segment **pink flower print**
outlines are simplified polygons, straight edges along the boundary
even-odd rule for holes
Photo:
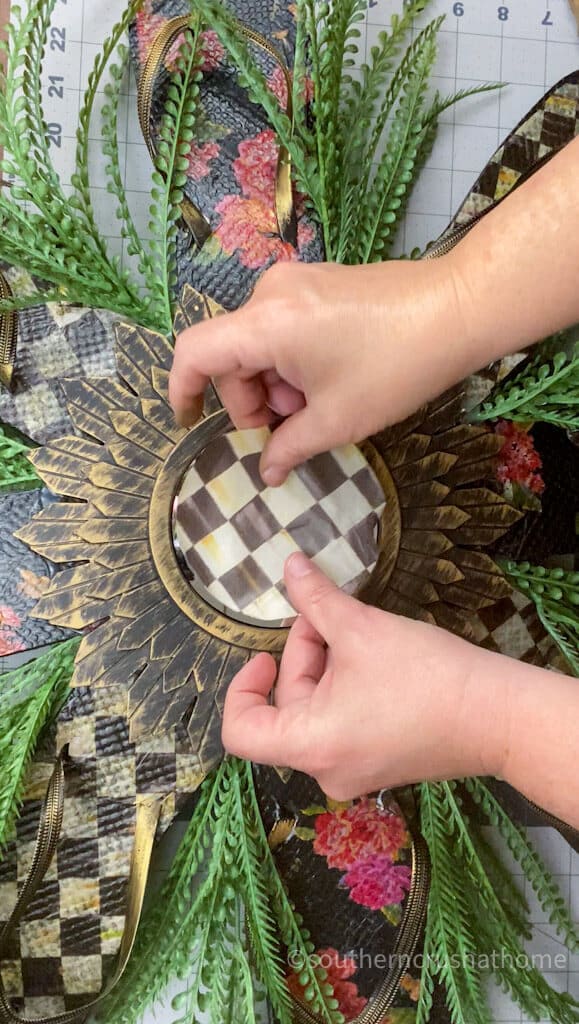
[[[25,649],[25,645],[16,634],[9,630],[0,629],[0,656],[8,655],[22,651]]]
[[[377,911],[385,907],[401,903],[411,884],[411,872],[409,866],[393,864],[388,855],[380,854],[359,861],[352,866],[342,879],[344,885],[350,889],[350,898],[353,902]]]
[[[202,60],[200,65],[200,69],[205,72],[213,70],[222,60],[225,52],[223,47],[216,32],[210,28],[201,33],[200,40],[200,52]]]
[[[219,145],[215,142],[209,142],[201,143],[193,142],[190,150],[189,157],[188,176],[194,180],[199,181],[210,173],[210,162],[218,156],[219,152]]]
[[[535,450],[533,438],[526,430],[507,420],[500,420],[495,427],[495,433],[505,438],[499,457],[499,461],[497,469],[497,479],[501,484],[518,483],[527,488],[532,494],[539,495],[543,493],[545,485],[540,473],[542,466],[542,461],[539,453]]]
[[[360,995],[356,983],[350,980],[356,972],[356,965],[352,958],[342,957],[336,949],[330,948],[316,950],[321,968],[327,972],[327,982],[332,986],[334,997],[338,1002],[338,1009],[343,1014],[346,1021],[353,1021],[362,1012],[368,1001],[364,996]],[[288,988],[293,997],[305,1002],[305,986],[301,984],[297,974],[290,974],[287,980]]]
[[[142,66],[146,62],[152,45],[160,30],[167,23],[167,18],[152,12],[151,0],[146,1],[137,13],[135,20],[139,61]],[[165,65],[170,70],[174,70],[184,36],[179,35],[173,43],[165,59]]]
[[[282,110],[287,110],[288,100],[288,90],[286,77],[281,67],[277,65],[267,80],[267,85],[271,92],[275,95]],[[313,100],[314,92],[314,86],[312,78],[306,77],[304,81],[302,93],[300,98],[303,104],[307,105]]]
[[[0,627],[8,626],[9,627],[19,627],[21,624],[21,619],[15,609],[5,604],[0,604]]]

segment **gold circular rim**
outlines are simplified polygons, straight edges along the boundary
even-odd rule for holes
[[[230,644],[248,649],[282,653],[288,631],[287,627],[255,626],[239,622],[223,614],[207,603],[187,582],[180,567],[173,543],[172,515],[174,498],[185,472],[193,460],[212,442],[234,428],[227,411],[220,410],[203,420],[178,443],[165,462],[156,480],[151,499],[149,515],[149,537],[153,561],[168,594],[184,614],[208,633]]]
[[[283,651],[289,627],[258,625],[241,622],[217,610],[190,586],[183,573],[173,542],[173,504],[179,486],[192,461],[213,441],[235,428],[226,410],[219,410],[203,420],[183,437],[166,460],[156,480],[151,499],[149,514],[149,539],[153,561],[167,593],[185,615],[209,634],[235,646],[277,654]],[[381,520],[378,560],[359,596],[371,593],[378,577],[382,586],[389,577],[396,562],[401,534],[401,514],[394,481],[383,458],[372,441],[364,441],[359,447],[383,489],[386,501]]]

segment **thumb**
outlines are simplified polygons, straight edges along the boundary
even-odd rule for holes
[[[332,446],[327,444],[314,421],[314,415],[310,407],[306,407],[290,416],[274,430],[264,449],[260,463],[260,469],[263,480],[269,486],[275,487],[284,483],[290,471],[314,455],[326,450]]]
[[[316,565],[300,551],[287,558],[285,565],[285,580],[290,600],[296,611],[303,615],[326,642],[330,643],[344,633],[346,624],[350,625],[357,605],[356,601],[342,592]]]

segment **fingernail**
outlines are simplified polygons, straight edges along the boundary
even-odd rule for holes
[[[176,417],[177,425],[182,428],[190,428],[197,424],[201,417],[203,412],[203,408],[197,405],[179,413]]]
[[[286,571],[291,575],[297,578],[299,578],[309,574],[313,571],[313,565],[309,558],[301,552],[296,552],[288,557],[286,564]]]
[[[280,466],[271,465],[264,468],[262,472],[262,477],[266,485],[273,487],[279,486],[285,481],[287,474]]]

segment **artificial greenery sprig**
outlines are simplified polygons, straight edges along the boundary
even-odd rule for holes
[[[478,778],[468,778],[463,781],[467,791],[472,798],[481,808],[489,823],[497,829],[511,854],[520,866],[536,895],[541,907],[571,953],[579,952],[579,924],[572,920],[565,900],[562,896],[557,884],[520,826],[514,823],[499,801],[484,782]]]
[[[165,302],[160,276],[157,271],[151,248],[142,241],[137,231],[129,205],[121,171],[119,144],[119,109],[122,85],[124,81],[128,60],[128,50],[122,43],[117,50],[118,63],[111,63],[108,68],[109,78],[104,87],[106,101],[101,110],[101,125],[103,141],[103,153],[108,159],[105,169],[107,191],[116,199],[116,218],[120,225],[121,237],[127,241],[127,256],[136,258],[138,270],[146,285],[146,298],[151,304],[153,316],[156,322],[163,323]]]
[[[517,422],[529,423],[536,421],[550,423],[572,432],[579,430],[579,341],[567,349],[563,348],[565,334],[547,340],[534,358],[524,363],[521,369],[494,389],[489,399],[471,413],[470,418],[477,422],[504,418]],[[562,347],[553,354],[549,353],[558,344]]]
[[[75,636],[54,646],[43,655],[12,671],[0,675],[0,720],[2,724],[0,731],[0,850],[10,836],[17,814],[23,790],[25,772],[42,729],[58,710],[66,698],[75,658],[81,639]]]
[[[40,482],[34,469],[27,456],[31,445],[13,429],[0,424],[0,492],[8,492],[33,489],[40,486]]]
[[[198,14],[193,14],[188,31],[184,33],[174,72],[166,93],[164,110],[156,143],[155,168],[152,179],[150,215],[150,229],[153,237],[152,252],[157,274],[162,283],[162,308],[160,312],[170,325],[173,314],[173,306],[176,300],[177,278],[176,255],[177,227],[180,217],[189,164],[189,156],[194,135],[201,77],[200,36],[201,23]]]
[[[514,587],[534,602],[538,616],[547,631],[555,641],[567,660],[574,675],[579,676],[579,572],[567,572],[561,568],[548,569],[543,566],[535,566],[527,562],[519,563],[509,561],[502,563],[503,571]]]
[[[358,52],[359,26],[367,7],[365,0],[336,0],[318,4],[311,0],[298,0],[296,56],[293,93],[293,120],[279,106],[240,32],[235,19],[216,0],[199,0],[196,7],[217,32],[252,100],[262,106],[279,139],[291,155],[297,186],[311,202],[321,224],[327,259],[350,264],[387,259],[408,197],[433,143],[440,113],[461,98],[498,86],[492,85],[465,90],[443,99],[437,94],[431,104],[426,101],[427,86],[436,55],[436,38],[443,20],[435,18],[398,60],[417,16],[425,10],[430,0],[410,0],[401,15],[393,17],[390,32],[382,32],[367,64],[361,66],[360,79],[350,73]],[[313,83],[312,124],[306,115],[304,84],[309,74]]]
[[[14,184],[0,192],[0,257],[10,263],[26,266],[28,271],[57,286],[62,299],[82,304],[112,308],[131,316],[146,316],[146,310],[127,276],[107,253],[106,245],[96,226],[87,182],[88,166],[77,166],[73,182],[77,193],[69,198],[65,195],[51,160],[38,83],[40,79],[45,41],[55,0],[35,0],[24,13],[17,7],[12,9],[7,43],[3,45],[6,55],[6,69],[0,76],[0,142],[4,150],[2,172],[14,178]],[[83,118],[79,130],[79,155],[88,136],[88,123],[100,78],[97,74],[89,84],[83,106]],[[112,49],[122,36],[137,7],[137,0],[133,1],[112,33],[109,45]]]
[[[202,1013],[209,1024],[255,1020],[256,992],[264,991],[280,1024],[291,1024],[292,1010],[283,955],[284,947],[292,951],[294,961],[300,960],[299,975],[310,1008],[325,1024],[343,1024],[344,1020],[327,979],[327,973],[312,962],[314,949],[300,919],[292,907],[275,866],[259,812],[250,763],[228,757],[204,783],[187,832],[179,848],[166,883],[146,913],[138,933],[133,957],[123,978],[102,1011],[107,1024],[136,1024],[145,1008],[154,1002],[174,977],[187,984],[173,1004],[181,1022],[198,1022]]]
[[[155,237],[149,242],[141,241],[130,212],[120,165],[118,137],[118,108],[126,49],[121,41],[143,0],[132,0],[97,55],[82,102],[77,137],[75,169],[71,179],[73,194],[66,196],[51,159],[50,146],[39,87],[47,35],[56,0],[33,0],[25,13],[13,6],[7,44],[1,44],[6,56],[6,70],[0,74],[0,143],[4,151],[2,170],[14,183],[0,192],[0,259],[24,267],[54,289],[37,296],[36,301],[63,301],[79,305],[108,309],[148,327],[170,334],[175,298],[174,253],[176,226],[192,138],[199,74],[196,64],[196,33],[187,35],[169,90],[156,167],[152,177],[152,225]],[[103,148],[108,192],[115,198],[122,239],[126,239],[128,255],[137,257],[138,276],[134,277],[111,251],[98,225],[92,202],[89,144],[97,96],[109,68],[111,78],[104,86],[106,101],[103,111]],[[27,296],[3,301],[1,312],[31,304]]]
[[[426,783],[419,787],[421,828],[430,849],[432,872],[420,999],[417,1014],[417,1024],[426,1024],[432,1005],[435,980],[444,986],[453,1024],[491,1020],[482,991],[483,976],[490,971],[529,1017],[548,1018],[561,1024],[572,1024],[579,1019],[579,1005],[568,995],[554,991],[526,955],[523,943],[529,934],[528,909],[496,856],[490,851],[475,822],[469,819],[462,806],[457,782]],[[511,820],[481,779],[468,779],[465,785],[490,822],[498,827],[532,885],[542,906],[572,952],[579,947],[579,933],[552,878],[522,832]]]

